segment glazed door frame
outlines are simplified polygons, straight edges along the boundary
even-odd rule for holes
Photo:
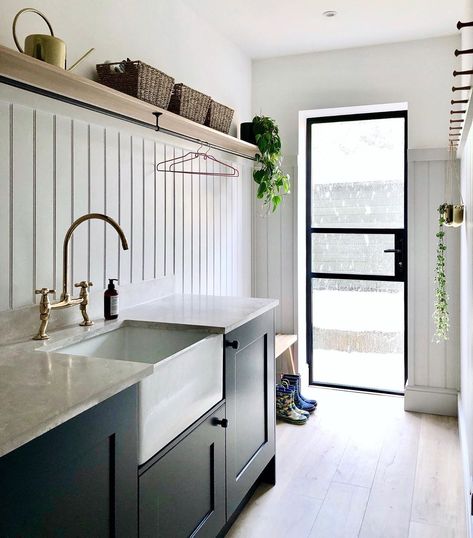
[[[309,383],[312,385],[343,389],[399,395],[403,392],[314,381],[313,338],[312,314],[313,310],[312,291],[312,283],[315,278],[350,280],[364,280],[402,282],[404,286],[404,384],[407,380],[408,366],[408,315],[407,311],[408,283],[408,257],[407,253],[408,241],[408,209],[407,205],[408,183],[408,171],[407,148],[408,141],[407,118],[407,110],[397,110],[393,111],[314,117],[306,119],[306,331],[307,361],[309,368]],[[330,123],[365,120],[388,119],[401,117],[404,121],[404,228],[371,228],[313,227],[312,220],[312,125],[319,123]],[[313,234],[391,234],[395,236],[394,253],[394,275],[358,274],[354,273],[314,272],[312,264],[312,240]]]

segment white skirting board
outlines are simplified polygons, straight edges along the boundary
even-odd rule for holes
[[[461,393],[458,396],[458,422],[461,452],[463,475],[463,482],[465,499],[466,529],[467,533],[466,538],[470,538],[473,536],[472,527],[471,505],[470,492],[473,483],[472,480],[469,462],[467,435],[465,425],[465,419],[462,402]]]
[[[407,411],[417,412],[449,416],[457,416],[458,410],[458,406],[457,401],[459,392],[455,389],[450,389],[411,385],[407,384],[405,389],[404,408]]]

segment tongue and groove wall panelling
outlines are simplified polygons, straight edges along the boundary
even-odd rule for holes
[[[280,303],[275,313],[276,332],[293,334],[296,330],[294,310],[296,294],[295,284],[296,280],[296,254],[294,236],[294,229],[296,194],[296,166],[288,163],[285,170],[291,175],[291,193],[286,195],[275,213],[265,214],[259,202],[255,200],[253,204],[253,224],[254,228],[253,243],[253,270],[254,274],[253,285],[253,294],[260,297],[270,297],[279,299]]]
[[[0,139],[2,142],[0,145],[0,188],[2,209],[0,212],[0,243],[2,246],[2,252],[0,258],[0,293],[0,310],[7,310],[12,307],[10,289],[11,280],[10,269],[11,263],[10,249],[11,245],[10,236],[11,228],[10,224],[11,210],[11,187],[10,183],[12,178],[10,169],[11,161],[10,155],[11,149],[11,138],[10,140],[12,117],[12,106],[4,102],[0,102]]]
[[[89,212],[103,213],[105,209],[105,129],[96,125],[89,125],[88,133],[89,139],[88,145],[89,151],[88,185],[89,207]],[[96,220],[92,220],[79,226],[86,228],[89,235],[88,239],[90,247],[88,265],[88,272],[89,278],[95,286],[103,288],[105,281],[104,277],[105,273],[105,226],[108,226],[104,222]],[[83,279],[78,275],[75,275],[75,282]]]
[[[186,169],[201,173],[194,175],[156,171],[156,164],[162,160],[184,155],[190,148],[181,147],[172,139],[129,124],[47,99],[16,90],[0,87],[0,183],[2,195],[0,217],[0,239],[4,248],[0,260],[0,311],[34,305],[38,301],[33,289],[43,287],[57,288],[56,300],[62,287],[62,249],[65,232],[74,219],[89,212],[105,213],[118,221],[128,237],[130,250],[123,252],[116,232],[102,221],[92,221],[81,224],[72,235],[69,280],[69,292],[77,293],[73,283],[86,279],[92,280],[95,291],[105,288],[108,278],[119,278],[121,286],[175,274],[176,292],[217,295],[251,295],[251,262],[252,164],[212,150],[215,157],[231,163],[241,171],[239,179],[207,175],[224,169],[210,161],[185,162]]]
[[[118,131],[114,129],[106,129],[104,141],[105,157],[104,161],[105,165],[104,202],[104,212],[118,222],[120,219],[119,212],[120,208],[119,189],[119,140]],[[104,270],[104,278],[118,278],[119,274],[119,239],[114,229],[104,223],[105,229]]]
[[[72,163],[73,121],[69,118],[54,115],[54,139],[53,143],[54,165],[53,179],[54,183],[54,198],[39,211],[44,211],[46,218],[51,218],[51,212],[54,231],[53,241],[54,247],[54,264],[55,268],[53,280],[54,288],[60,291],[62,286],[62,274],[63,264],[62,259],[64,232],[72,222],[73,208],[73,186],[72,182],[73,172]],[[49,286],[50,280],[41,281],[37,278],[37,287]],[[72,283],[72,266],[70,263],[68,275]]]
[[[34,116],[34,110],[20,106],[14,106],[12,132],[10,136],[10,141],[12,145],[11,159],[12,189],[12,220],[11,224],[12,256],[10,269],[12,281],[12,304],[15,309],[32,303],[34,299],[34,277],[35,273],[34,258],[35,251],[34,247],[35,235],[34,223],[36,210],[35,201],[35,176],[34,163],[36,147],[33,142]],[[51,239],[45,237],[46,242]]]
[[[89,125],[81,121],[74,121],[72,127],[72,185],[71,189],[72,195],[72,221],[83,215],[89,212],[89,140]],[[88,224],[83,222],[75,231],[71,240],[72,246],[71,260],[72,274],[69,291],[72,293],[72,286],[74,282],[89,279],[89,248],[90,246]],[[61,210],[60,199],[55,209]],[[63,231],[63,237],[66,230]],[[38,287],[42,287],[40,283]]]
[[[34,226],[36,231],[34,245],[34,265],[35,273],[34,282],[45,282],[44,286],[54,287],[55,254],[54,250],[54,221],[49,212],[41,209],[47,208],[54,196],[54,117],[49,114],[39,111],[35,111],[33,120],[34,126],[34,209]]]

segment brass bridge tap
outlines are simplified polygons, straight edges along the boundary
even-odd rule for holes
[[[106,215],[97,213],[90,213],[82,216],[72,223],[65,235],[63,246],[63,284],[61,297],[59,302],[53,303],[49,302],[49,295],[57,292],[48,288],[42,288],[34,292],[41,295],[40,305],[39,303],[41,324],[38,333],[33,339],[38,340],[44,340],[49,338],[46,332],[51,310],[64,308],[79,305],[83,320],[80,324],[82,326],[89,326],[93,324],[88,314],[87,308],[89,304],[89,288],[93,285],[91,281],[84,280],[73,285],[77,288],[80,288],[79,296],[73,299],[68,292],[68,266],[69,244],[72,234],[77,227],[83,222],[94,219],[102,220],[110,224],[117,232],[120,237],[123,249],[128,250],[128,243],[125,235],[123,231],[116,221]]]
[[[89,287],[93,286],[93,283],[89,281],[82,281],[79,283],[74,284],[75,288],[80,287],[79,299],[82,299],[80,303],[80,307],[81,313],[83,317],[83,321],[79,324],[82,326],[89,326],[93,325],[93,321],[91,321],[88,315],[87,308],[89,301]]]

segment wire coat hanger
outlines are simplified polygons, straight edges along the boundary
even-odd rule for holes
[[[203,175],[217,177],[239,177],[239,173],[238,169],[214,157],[213,155],[209,154],[210,148],[209,144],[207,151],[203,152],[201,150],[205,145],[202,141],[196,151],[190,151],[179,157],[168,159],[157,164],[157,171],[179,173],[193,175]],[[185,163],[201,159],[212,162],[223,166],[227,171],[214,172],[187,170],[182,166],[182,169],[177,169],[176,167]]]

